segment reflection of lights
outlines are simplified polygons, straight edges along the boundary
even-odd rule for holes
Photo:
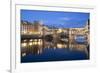
[[[36,52],[39,54],[43,53],[42,52],[42,49],[40,49]]]
[[[37,45],[42,45],[42,43],[41,39],[37,41],[37,39],[33,40],[34,39],[30,39],[28,43],[26,39],[22,41],[25,41],[22,43],[21,44],[22,47],[30,46]]]
[[[77,44],[75,45],[71,45],[72,49],[75,50],[80,51],[84,51],[86,47],[86,45],[81,45]]]
[[[37,39],[33,40],[36,41],[37,41]]]
[[[37,53],[40,54],[40,53],[39,49]]]
[[[38,45],[41,45],[41,42],[38,42]]]
[[[32,42],[29,42],[30,47],[32,44]]]
[[[30,41],[33,41],[33,39],[30,39]]]
[[[25,43],[27,40],[24,40]]]
[[[41,39],[37,40],[38,39],[34,39],[34,41],[32,43],[35,45],[41,45],[42,44]]]
[[[42,43],[41,42],[33,41],[32,44],[35,45],[41,45]]]
[[[35,45],[37,45],[37,42],[34,42]]]
[[[27,45],[27,43],[22,43],[22,47],[26,47]]]
[[[33,45],[37,45],[37,42],[33,41],[33,43],[32,41]]]
[[[39,43],[41,40],[42,39],[39,39]]]
[[[22,53],[23,58],[25,55],[26,57],[26,53]]]
[[[58,49],[59,48],[62,48],[63,45],[61,44],[57,44]]]
[[[56,48],[57,47],[54,47],[54,51]]]
[[[40,49],[40,53],[42,53],[42,51],[44,50]]]
[[[33,44],[34,46],[34,41],[32,42]]]

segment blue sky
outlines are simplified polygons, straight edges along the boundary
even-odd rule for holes
[[[53,11],[48,11],[34,10],[21,10],[21,20],[28,21],[33,23],[35,21],[41,21],[45,24],[44,25],[57,27],[58,28],[80,28],[85,26],[88,19],[89,19],[90,15],[89,13],[75,12],[67,12]]]

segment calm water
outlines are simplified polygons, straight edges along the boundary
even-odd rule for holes
[[[65,61],[70,60],[84,60],[89,59],[87,52],[83,50],[84,51],[69,49],[71,48],[55,48],[57,49],[51,48],[47,48],[40,50],[42,49],[33,49],[35,48],[31,49],[33,48],[26,50],[28,52],[24,53],[26,52],[22,53],[23,55],[21,57],[21,61],[22,63],[29,62],[38,62],[53,61],[62,61],[67,60]]]
[[[85,60],[89,59],[89,54],[88,47],[87,49],[85,44],[70,44],[70,48],[68,45],[61,44],[58,44],[56,47],[49,43],[49,45],[47,45],[46,46],[47,42],[46,43],[43,49],[43,45],[41,45],[41,42],[37,43],[37,44],[33,42],[33,44],[30,42],[29,41],[30,46],[24,47],[21,48],[21,61],[22,63],[33,62],[38,62],[53,61],[63,61],[67,60],[65,61],[72,60]]]

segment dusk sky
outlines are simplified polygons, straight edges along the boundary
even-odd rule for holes
[[[44,25],[50,26],[54,26],[58,28],[80,28],[85,26],[86,24],[86,23],[90,17],[90,14],[88,13],[84,13],[80,12],[82,13],[78,12],[67,12],[53,11],[48,11],[34,10],[21,10],[21,20],[28,21],[28,22],[32,22],[33,23],[35,21],[42,21]]]

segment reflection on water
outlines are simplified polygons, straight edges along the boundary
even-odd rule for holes
[[[57,24],[53,25],[54,24],[48,24],[50,25],[43,23],[45,22],[37,21],[33,21],[33,23],[26,21],[21,20],[21,60],[22,64],[24,62],[34,62],[51,61],[55,61],[72,60],[84,60],[89,59],[89,47],[90,41],[89,43],[90,37],[90,21],[88,18],[86,22],[84,22],[84,27],[80,28],[81,27],[68,28],[69,24],[67,25],[62,25],[62,23]]]
[[[59,60],[57,61],[62,60],[78,60],[76,59],[80,60],[85,59],[89,59],[89,46],[85,44],[69,43],[59,43],[59,42],[55,44],[55,42],[48,42],[44,40],[40,39],[29,39],[25,40],[22,40],[21,43],[21,61],[24,62],[30,62],[45,61],[54,61]]]

